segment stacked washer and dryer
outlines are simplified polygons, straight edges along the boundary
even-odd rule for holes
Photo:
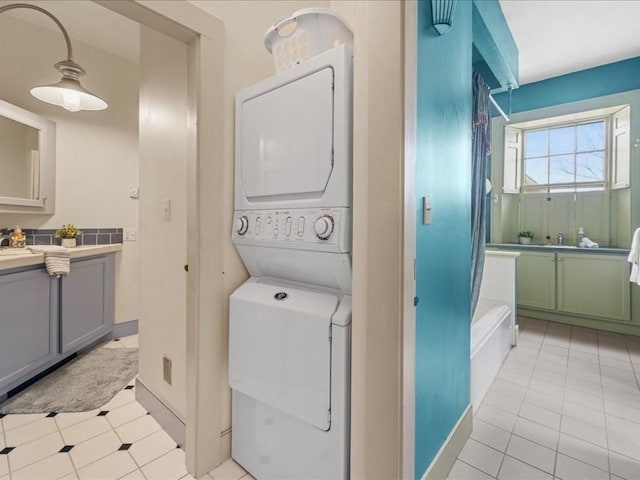
[[[352,53],[349,45],[341,44],[239,92],[236,99],[235,207],[232,239],[251,277],[233,293],[230,300],[229,381],[232,391],[232,457],[257,479],[349,479],[351,284],[351,197]]]

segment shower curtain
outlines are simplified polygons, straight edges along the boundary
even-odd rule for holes
[[[474,72],[473,77],[473,107],[472,130],[472,177],[471,234],[472,248],[471,271],[471,315],[475,310],[479,295],[484,264],[486,223],[485,208],[485,187],[487,156],[490,152],[491,135],[489,87],[484,81],[479,74]]]

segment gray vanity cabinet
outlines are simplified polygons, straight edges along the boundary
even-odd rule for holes
[[[16,386],[23,381],[24,376],[45,368],[58,354],[58,330],[57,321],[58,299],[58,283],[52,280],[43,267],[0,276],[0,394]]]
[[[72,259],[70,274],[59,278],[48,275],[43,264],[0,271],[0,399],[8,392],[83,348],[87,347],[112,331],[114,322],[115,286],[114,265],[116,256],[112,253],[100,256]]]
[[[84,260],[73,261],[69,275],[61,278],[60,338],[60,350],[62,354],[72,353],[109,333],[113,329],[114,319],[114,255],[100,257]]]

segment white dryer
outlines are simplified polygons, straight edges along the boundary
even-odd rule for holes
[[[233,240],[251,276],[269,276],[336,288],[346,293],[351,293],[351,211],[352,183],[351,179],[352,69],[352,55],[349,45],[342,45],[306,61],[298,66],[269,78],[238,93],[236,100],[235,205]]]
[[[233,393],[232,414],[232,457],[258,479],[297,480],[311,479],[344,480],[349,479],[349,436],[351,284],[351,167],[352,55],[349,45],[341,45],[237,93],[236,103],[235,219],[232,237],[251,278],[233,293],[230,300],[229,381]]]

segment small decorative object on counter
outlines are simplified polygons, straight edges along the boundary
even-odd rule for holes
[[[579,227],[578,232],[578,245],[581,246],[580,244],[581,244],[586,235],[585,234],[584,229],[583,227]]]
[[[62,225],[62,227],[56,231],[55,236],[56,238],[61,239],[61,245],[64,247],[71,248],[76,246],[76,237],[82,233],[81,231],[72,224]]]
[[[533,232],[529,231],[520,231],[518,235],[519,237],[520,244],[526,245],[530,244],[532,239],[534,236]]]
[[[19,226],[16,226],[13,230],[9,237],[9,246],[12,248],[24,248],[26,245],[26,236]]]

